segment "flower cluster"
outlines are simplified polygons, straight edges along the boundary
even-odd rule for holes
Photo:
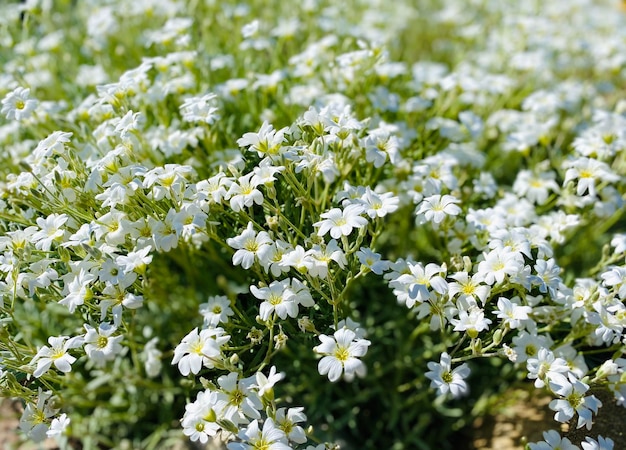
[[[78,441],[87,448],[126,446],[155,449],[183,436],[202,445],[219,438],[232,450],[267,449],[321,450],[340,438],[359,448],[440,446],[425,427],[447,402],[466,396],[465,414],[451,414],[445,432],[469,424],[470,414],[480,413],[480,390],[499,369],[504,383],[520,382],[550,395],[554,421],[590,431],[604,405],[592,392],[607,389],[617,404],[626,406],[626,106],[621,89],[626,80],[626,18],[612,2],[490,2],[432,1],[418,11],[411,1],[373,2],[286,1],[277,15],[262,2],[121,0],[74,2],[34,1],[0,7],[0,59],[4,61],[0,81],[0,393],[24,401],[20,430],[33,441],[55,438],[62,447]],[[612,449],[611,436],[575,442],[553,430],[529,448]],[[389,410],[388,421],[375,415]]]

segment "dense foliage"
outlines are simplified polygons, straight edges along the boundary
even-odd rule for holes
[[[623,217],[626,186],[626,15],[617,1],[347,1],[83,0],[37,0],[0,5],[0,393],[24,401],[20,430],[30,440],[56,439],[62,448],[165,448],[185,438],[202,445],[219,437],[230,449],[417,448],[460,448],[464,430],[514,383],[553,395],[554,429],[564,422],[589,430],[603,408],[590,389],[608,389],[619,404],[626,405],[626,225]],[[543,441],[529,448],[613,449],[612,436],[590,437],[578,444],[547,429]]]

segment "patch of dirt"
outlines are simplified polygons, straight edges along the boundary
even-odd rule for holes
[[[513,390],[507,397],[506,401],[497,407],[494,414],[479,418],[474,423],[475,435],[473,445],[475,450],[490,450],[494,449],[503,450],[523,449],[526,442],[533,442],[542,440],[542,433],[551,428],[557,428],[557,423],[552,420],[554,413],[549,409],[548,404],[553,398],[549,396],[532,396],[527,390]]]
[[[507,401],[497,408],[494,414],[477,419],[474,423],[475,432],[473,446],[474,450],[522,450],[527,442],[537,442],[543,440],[543,432],[553,429],[560,431],[561,435],[569,438],[572,443],[580,447],[580,443],[585,441],[586,436],[597,438],[598,434],[610,438],[614,441],[614,450],[626,450],[626,407],[618,406],[612,394],[605,390],[596,390],[591,392],[604,404],[599,411],[599,415],[595,418],[592,430],[576,429],[576,415],[570,423],[560,424],[553,419],[555,413],[548,406],[553,397],[545,395],[537,395],[524,390],[513,390],[507,397]]]

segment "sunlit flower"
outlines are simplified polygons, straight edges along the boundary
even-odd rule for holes
[[[443,395],[449,392],[454,397],[460,397],[468,392],[468,387],[465,379],[470,375],[470,368],[464,363],[453,369],[451,365],[451,357],[445,352],[441,354],[440,363],[432,362],[427,363],[429,371],[424,375],[431,380],[430,388],[437,388],[439,395]]]
[[[352,381],[355,376],[363,377],[366,372],[366,366],[359,358],[365,355],[370,344],[369,340],[356,338],[355,332],[347,328],[341,328],[331,336],[321,334],[319,337],[321,344],[312,349],[317,353],[323,355],[318,365],[319,375],[328,375],[330,382],[337,382],[342,375],[346,381]]]
[[[0,113],[4,114],[7,119],[12,120],[12,119],[20,121],[29,118],[36,109],[38,104],[37,100],[30,98],[30,89],[21,87],[18,87],[7,94],[2,101],[2,106]]]

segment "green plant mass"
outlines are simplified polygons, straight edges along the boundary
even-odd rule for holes
[[[61,449],[163,449],[219,445],[230,450],[469,449],[472,422],[490,413],[514,386],[551,397],[543,442],[522,443],[528,449],[620,449],[617,436],[595,434],[593,424],[603,418],[605,398],[626,406],[626,208],[626,12],[617,1],[363,0],[246,1],[186,0],[30,0],[0,4],[0,396],[20,400],[22,414],[15,434],[25,441],[54,440]],[[563,423],[581,431],[577,438],[559,432]]]

